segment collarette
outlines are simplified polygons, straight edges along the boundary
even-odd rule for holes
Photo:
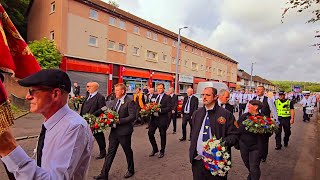
[[[93,92],[95,93],[89,94],[89,97],[91,95],[91,98],[95,96],[98,92],[98,91]]]
[[[66,104],[61,108],[53,115],[42,124],[45,126],[45,127],[47,131],[49,131],[64,117],[70,109],[68,105],[69,104]]]
[[[118,99],[118,101],[119,99],[121,103],[125,101],[124,100],[127,95],[126,93],[122,98]]]
[[[215,103],[214,106],[210,109],[208,109],[205,105],[204,107],[206,111],[215,111],[217,107]]]

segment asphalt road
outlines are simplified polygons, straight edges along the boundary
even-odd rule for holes
[[[262,175],[261,180],[316,180],[316,164],[319,164],[320,159],[319,150],[320,145],[318,140],[316,116],[312,117],[311,122],[305,124],[302,120],[302,107],[296,107],[296,112],[295,123],[292,127],[292,133],[288,147],[278,151],[274,150],[275,146],[274,134],[270,139],[269,154],[267,162],[261,164]],[[144,126],[135,127],[132,140],[132,144],[134,155],[136,175],[129,179],[136,180],[192,180],[191,166],[188,159],[188,155],[189,141],[181,142],[178,140],[181,136],[181,119],[178,119],[178,130],[177,134],[172,134],[172,126],[168,129],[166,154],[164,158],[160,159],[156,157],[147,157],[151,150],[151,146],[148,139],[147,130]],[[16,137],[30,136],[39,134],[43,117],[35,114],[29,114],[15,121],[13,129]],[[241,159],[239,151],[232,149],[232,161],[233,165],[228,176],[230,180],[239,180],[246,179],[248,172]],[[118,151],[110,172],[109,179],[114,180],[123,179],[123,176],[126,172],[127,165],[125,155],[120,145]],[[92,179],[93,175],[98,175],[101,169],[104,160],[96,160],[93,158],[90,164],[88,179]],[[17,141],[25,150],[31,156],[37,140],[33,138]],[[4,168],[0,165],[0,180],[7,179]],[[95,142],[93,156],[98,155],[98,147]],[[156,133],[158,145],[160,145],[159,136],[159,132]],[[108,139],[108,132],[106,132],[106,139]]]

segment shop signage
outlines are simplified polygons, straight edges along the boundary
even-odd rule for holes
[[[194,82],[194,77],[192,76],[184,75],[180,74],[179,77],[179,82],[192,83]]]

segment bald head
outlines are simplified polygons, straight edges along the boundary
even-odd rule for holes
[[[154,94],[154,88],[149,88],[149,94]]]
[[[91,94],[95,92],[99,89],[99,84],[96,82],[90,82],[89,85],[90,83],[89,92]]]
[[[192,88],[188,88],[187,91],[187,95],[189,96],[193,95],[193,91],[194,92]]]

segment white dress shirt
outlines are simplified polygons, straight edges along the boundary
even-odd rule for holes
[[[310,97],[307,99],[304,97],[300,102],[300,104],[304,107],[310,106],[314,106],[313,102],[312,104],[312,99]]]
[[[277,110],[274,103],[273,99],[269,98],[268,99],[268,103],[270,110],[272,114],[273,119],[278,120],[278,117]],[[256,96],[256,98],[254,99],[261,101],[263,104],[263,101],[264,97],[268,98],[265,96]],[[244,112],[245,113],[249,112],[248,111],[248,107],[249,103],[247,103],[246,108]]]
[[[45,122],[43,123],[46,129],[46,135],[45,135],[41,167],[37,167],[35,160],[31,159],[20,146],[16,148],[9,154],[1,159],[6,165],[9,171],[12,172],[17,180],[60,180],[64,179],[69,180],[79,180],[86,179],[87,172],[89,167],[94,140],[93,139],[92,133],[86,121],[78,114],[69,108],[67,104],[66,104]]]
[[[201,156],[203,155],[203,132],[205,124],[205,121],[208,115],[208,112],[209,108],[208,110],[206,106],[205,109],[206,107],[206,114],[203,120],[201,128],[199,134],[197,141],[197,154]],[[212,136],[211,132],[211,128],[209,125],[209,137],[211,140]]]

